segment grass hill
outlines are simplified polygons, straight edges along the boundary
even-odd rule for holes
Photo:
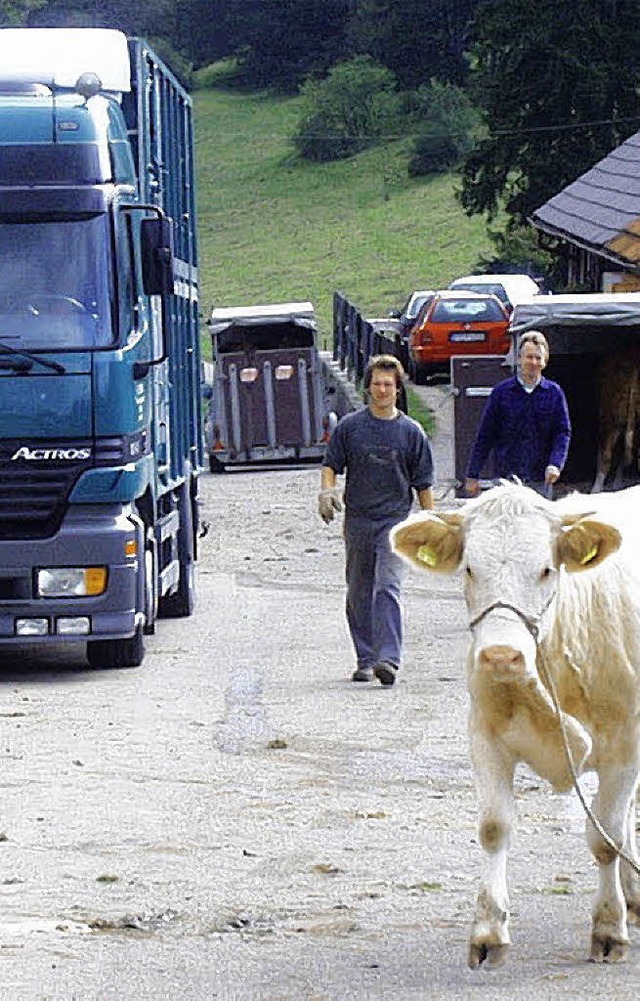
[[[428,179],[408,179],[403,155],[404,142],[400,140],[337,163],[312,165],[297,159],[289,138],[299,115],[299,99],[238,92],[219,88],[194,92],[198,213],[199,217],[201,313],[206,321],[213,305],[224,306],[311,299],[317,309],[322,334],[331,335],[333,291],[341,291],[369,316],[382,315],[401,304],[413,288],[439,288],[473,268],[480,254],[491,251],[482,218],[468,219],[453,196],[457,180],[449,174]]]

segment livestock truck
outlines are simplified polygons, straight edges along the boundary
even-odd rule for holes
[[[145,633],[153,633],[156,616],[188,616],[193,610],[197,527],[197,484],[202,462],[196,244],[191,103],[187,93],[144,41],[106,29],[2,29],[0,39],[0,649],[25,645],[84,644],[91,667],[130,667],[142,663]]]

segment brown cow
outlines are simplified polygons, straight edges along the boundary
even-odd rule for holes
[[[599,424],[597,466],[592,492],[600,492],[609,478],[613,477],[613,487],[617,489],[624,485],[624,471],[635,465],[637,458],[637,433],[640,416],[640,348],[632,347],[616,351],[605,358],[598,370],[598,402]]]

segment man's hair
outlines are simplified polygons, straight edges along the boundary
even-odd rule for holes
[[[521,335],[518,342],[518,358],[527,344],[531,344],[542,349],[545,363],[549,361],[549,347],[547,339],[542,332],[535,330],[529,330]]]
[[[373,355],[369,360],[364,375],[364,388],[369,389],[373,374],[376,369],[395,373],[396,389],[400,388],[404,380],[405,373],[402,365],[396,357],[388,354]]]

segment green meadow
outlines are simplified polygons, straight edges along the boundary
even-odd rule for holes
[[[458,179],[451,174],[411,180],[406,173],[406,141],[400,138],[348,160],[327,164],[309,164],[298,159],[289,138],[299,117],[299,99],[214,88],[194,93],[201,313],[205,323],[212,307],[310,299],[316,307],[323,340],[328,347],[332,324],[332,297],[335,290],[343,293],[368,316],[379,316],[400,305],[414,288],[443,288],[455,277],[473,270],[480,255],[492,252],[483,219],[467,217],[454,197]]]

